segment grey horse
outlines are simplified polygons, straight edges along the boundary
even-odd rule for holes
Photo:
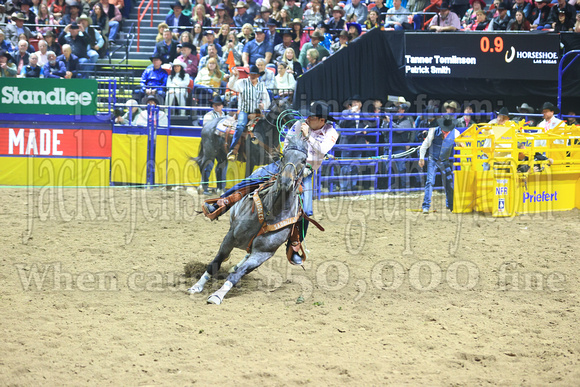
[[[254,206],[252,194],[249,194],[233,206],[230,213],[230,228],[223,241],[217,254],[199,281],[187,291],[192,294],[202,292],[205,284],[211,277],[217,273],[223,261],[228,258],[233,249],[237,248],[246,250],[251,243],[250,253],[235,267],[235,271],[228,276],[223,286],[208,298],[207,303],[221,304],[228,291],[245,275],[258,267],[274,255],[277,249],[289,239],[291,231],[290,225],[277,230],[257,236],[262,226]],[[288,138],[280,164],[279,173],[274,182],[270,187],[259,192],[264,211],[264,221],[268,224],[272,225],[299,215],[300,208],[299,201],[299,187],[306,165],[308,147],[302,135]]]

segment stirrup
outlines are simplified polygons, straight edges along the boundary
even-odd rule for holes
[[[203,206],[207,211],[210,215],[211,214],[218,210],[219,208],[220,207],[215,204],[211,204],[206,202],[203,205]]]
[[[227,158],[230,161],[235,161],[237,157],[237,155],[233,150],[228,153]]]
[[[291,257],[290,263],[294,265],[302,265],[303,263],[302,257],[298,254],[299,253],[294,252]]]

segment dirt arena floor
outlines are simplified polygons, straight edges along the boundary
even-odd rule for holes
[[[478,214],[456,215],[442,210],[442,195],[434,197],[437,211],[427,216],[411,210],[419,208],[422,195],[366,197],[315,202],[315,215],[327,229],[322,233],[311,227],[306,244],[310,254],[304,269],[289,265],[281,251],[232,290],[220,306],[206,304],[207,296],[221,286],[223,279],[210,282],[202,295],[190,296],[184,292],[195,280],[185,277],[184,270],[199,272],[215,253],[229,225],[228,218],[212,223],[195,214],[201,200],[195,192],[117,188],[95,189],[4,189],[0,189],[0,311],[0,385],[18,386],[140,385],[229,385],[240,386],[345,385],[472,386],[477,385],[580,386],[579,298],[580,238],[579,210],[498,220]],[[238,250],[224,266],[224,273],[245,254]]]

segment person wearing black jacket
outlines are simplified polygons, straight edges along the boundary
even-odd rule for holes
[[[64,53],[64,45],[69,45],[72,51],[72,53],[77,59],[83,70],[91,71],[91,69],[83,65],[89,61],[88,54],[87,48],[88,50],[89,41],[88,37],[84,32],[80,31],[80,27],[75,21],[71,24],[66,26],[59,36],[59,42],[63,48]],[[79,77],[85,78],[87,74],[80,73],[76,75]],[[77,71],[82,69],[77,67]]]
[[[161,58],[162,63],[172,63],[174,59],[178,57],[177,48],[178,42],[175,40],[173,40],[173,36],[171,30],[167,29],[163,32],[163,40],[157,43],[154,51],[153,56]]]
[[[565,14],[565,19],[564,24],[571,22],[573,27],[575,22],[576,12],[575,8],[571,5],[565,0],[558,0],[558,4],[551,8],[549,18],[547,22],[551,24],[552,28],[556,28],[556,24],[559,20],[559,16],[561,12]]]
[[[394,144],[399,144],[410,143],[415,138],[414,131],[407,130],[415,127],[411,117],[402,115],[402,114],[406,113],[410,106],[410,103],[401,103],[398,107],[398,112],[400,115],[393,117],[392,128],[392,138],[389,138],[389,132],[385,132],[385,143],[389,143],[392,139],[392,152],[394,172],[401,175],[398,180],[400,183],[399,188],[407,190],[410,188],[410,178],[407,172],[407,160],[408,155],[397,157],[395,156],[405,152],[410,149],[409,145],[394,146]],[[389,119],[387,116],[384,122],[384,127],[389,127]],[[388,148],[386,150],[388,153]]]

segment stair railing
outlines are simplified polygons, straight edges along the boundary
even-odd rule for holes
[[[150,22],[150,27],[153,27],[153,0],[148,0],[146,6],[142,11],[142,7],[145,1],[146,0],[142,0],[138,7],[137,32],[137,52],[140,52],[140,32],[141,22],[145,16],[148,10],[150,9],[150,15],[151,13]],[[159,4],[159,0],[157,0],[157,14],[159,14],[159,10],[160,8]]]

